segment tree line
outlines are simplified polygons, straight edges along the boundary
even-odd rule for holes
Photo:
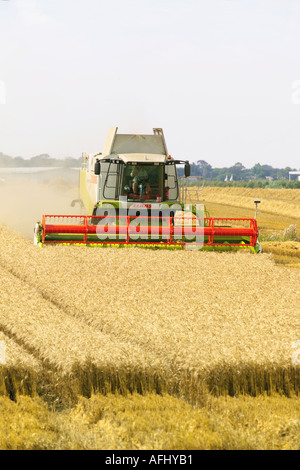
[[[63,159],[58,159],[50,157],[51,156],[47,154],[43,154],[35,156],[29,159],[25,159],[22,157],[11,157],[0,152],[0,167],[14,168],[17,167],[80,167],[81,163],[81,157],[79,158],[67,157]]]
[[[289,181],[289,172],[297,169],[289,167],[281,168],[275,168],[269,165],[262,165],[258,163],[248,170],[242,163],[238,162],[232,166],[220,168],[213,168],[210,164],[203,160],[199,160],[191,164],[191,176],[201,176],[206,180],[207,184],[219,186],[237,186],[260,187],[283,187],[300,188],[300,181]],[[68,168],[72,167],[77,168],[81,166],[81,157],[77,158],[69,157],[62,159],[53,158],[46,154],[38,155],[26,160],[22,157],[10,157],[0,152],[0,167],[64,167]],[[180,176],[183,174],[183,168],[179,168],[178,172]]]
[[[220,168],[214,168],[209,164],[203,160],[200,160],[195,163],[191,164],[191,174],[197,176],[202,176],[206,179],[210,179],[218,181],[238,181],[242,180],[246,181],[262,179],[277,180],[289,179],[289,171],[297,170],[290,167],[280,168],[274,168],[269,165],[262,165],[258,163],[248,170],[243,164],[239,162],[232,166]]]
[[[268,187],[278,188],[282,187],[291,188],[300,188],[300,181],[289,181],[289,172],[297,169],[289,167],[281,168],[275,168],[270,165],[262,165],[259,163],[255,164],[252,168],[248,169],[242,163],[238,162],[234,166],[219,168],[213,168],[210,164],[203,160],[200,160],[191,164],[191,176],[200,176],[204,178],[207,185],[216,186],[227,186]],[[183,175],[183,169],[179,169],[179,174]]]

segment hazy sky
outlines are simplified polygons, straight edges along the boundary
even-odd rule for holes
[[[0,152],[14,156],[30,157],[47,152],[53,157],[80,156],[83,151],[90,153],[102,150],[109,126],[118,126],[120,133],[152,133],[152,127],[163,127],[169,152],[172,156],[196,161],[202,158],[214,166],[229,166],[241,161],[247,168],[257,163],[300,168],[300,0],[14,0],[0,1]]]

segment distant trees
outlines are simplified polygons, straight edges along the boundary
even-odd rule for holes
[[[77,158],[68,157],[64,159],[60,159],[52,158],[47,154],[41,154],[33,157],[29,159],[25,159],[21,157],[16,157],[14,158],[0,153],[0,168],[3,167],[79,167],[81,162],[81,158],[75,159]]]
[[[220,168],[214,168],[204,160],[199,160],[196,162],[191,164],[191,176],[200,176],[204,177],[208,184],[223,186],[223,185],[232,186],[263,187],[283,187],[300,188],[300,181],[294,181],[292,182],[288,181],[289,177],[289,171],[294,170],[290,167],[282,168],[274,168],[269,165],[262,165],[259,163],[255,164],[252,168],[248,169],[240,162],[235,163],[233,166]],[[183,175],[183,169],[179,169],[179,175]]]
[[[258,163],[248,170],[242,163],[238,162],[230,167],[214,168],[205,161],[201,160],[191,165],[191,175],[195,175],[202,176],[207,179],[211,179],[215,181],[225,181],[226,177],[228,181],[231,179],[235,181],[249,181],[263,180],[268,177],[272,180],[288,180],[289,172],[293,168],[287,167],[283,169],[275,168],[269,165],[262,165]]]
[[[269,165],[262,165],[259,163],[255,164],[252,168],[248,169],[240,162],[235,163],[233,166],[220,168],[213,168],[209,163],[204,160],[199,160],[191,164],[191,176],[202,176],[209,184],[216,185],[238,186],[239,185],[251,187],[291,187],[300,188],[300,181],[288,181],[289,177],[289,171],[297,170],[289,167],[283,168],[274,168]],[[52,158],[49,154],[40,154],[29,159],[25,159],[21,157],[10,157],[0,152],[0,167],[68,167],[80,167],[81,163],[81,158],[68,157],[63,159]],[[178,174],[183,176],[183,168],[179,168]]]

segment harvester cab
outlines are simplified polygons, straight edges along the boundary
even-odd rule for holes
[[[171,246],[182,247],[222,246],[227,248],[233,246],[250,246],[255,250],[258,235],[256,219],[211,219],[204,206],[199,200],[199,192],[203,187],[203,181],[191,176],[191,166],[187,160],[179,160],[172,158],[168,152],[162,128],[154,128],[152,135],[132,134],[118,134],[118,127],[111,127],[102,152],[94,154],[83,154],[80,172],[80,204],[85,207],[86,215],[44,215],[41,223],[35,226],[35,244],[82,244],[87,245],[122,244]],[[185,167],[183,173],[179,178],[178,165]],[[197,201],[192,201],[192,196],[196,196]]]
[[[111,203],[114,207],[119,208],[120,198],[126,198],[129,203],[135,203],[146,204],[148,208],[154,203],[174,203],[178,200],[179,194],[178,180],[176,164],[186,164],[186,174],[190,167],[188,162],[173,159],[168,153],[162,129],[154,129],[153,135],[136,135],[118,134],[116,127],[110,129],[103,152],[95,155],[83,154],[80,175],[80,196],[89,214],[96,215],[97,209],[104,204]]]

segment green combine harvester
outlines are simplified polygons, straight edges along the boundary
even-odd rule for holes
[[[39,246],[61,244],[92,245],[90,246],[119,245],[152,246],[186,248],[231,249],[250,246],[253,251],[260,251],[256,218],[211,218],[199,198],[200,192],[203,188],[203,180],[190,176],[190,165],[188,161],[173,159],[168,153],[162,128],[153,128],[153,135],[117,134],[117,127],[112,127],[109,131],[102,153],[92,154],[83,154],[80,172],[80,198],[72,202],[73,207],[77,202],[86,211],[85,215],[43,215],[42,222],[37,223],[34,232],[34,243]],[[178,178],[177,165],[184,166],[184,175]]]

